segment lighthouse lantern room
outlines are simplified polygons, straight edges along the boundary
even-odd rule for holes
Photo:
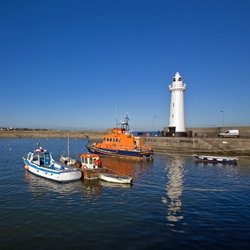
[[[184,83],[183,82],[182,78],[178,72],[176,72],[176,73],[172,80],[172,84],[169,85],[169,90],[171,93],[170,107],[169,120],[169,124],[167,136],[185,137],[188,135],[185,131],[185,124],[184,103],[184,92],[186,89],[186,84]]]

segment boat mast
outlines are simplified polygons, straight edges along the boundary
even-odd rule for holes
[[[125,118],[123,122],[122,120],[121,123],[122,129],[125,129],[125,131],[129,131],[129,126],[128,122],[129,120],[128,113],[127,113]]]
[[[70,146],[69,133],[67,134],[68,136],[68,157],[70,157]]]

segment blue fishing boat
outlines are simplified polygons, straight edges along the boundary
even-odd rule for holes
[[[78,180],[81,178],[82,174],[79,170],[70,166],[65,165],[55,161],[52,156],[52,153],[48,152],[39,145],[38,148],[33,151],[31,151],[23,157],[23,160],[25,164],[25,169],[26,169],[32,173],[45,178],[59,182],[69,182]]]
[[[237,164],[238,159],[237,157],[233,157],[217,156],[211,156],[197,155],[193,155],[196,160],[199,161],[214,163],[223,163],[227,164],[229,163],[233,164]]]

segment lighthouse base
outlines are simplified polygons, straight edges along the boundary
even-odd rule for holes
[[[168,132],[166,133],[166,137],[187,137],[188,135],[188,133],[186,132],[178,132],[176,131],[176,127],[171,126],[169,127],[168,128]]]
[[[173,132],[175,133],[171,132],[167,132],[166,135],[166,137],[187,137],[188,135],[188,133],[186,132]]]

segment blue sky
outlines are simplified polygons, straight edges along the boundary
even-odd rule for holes
[[[0,103],[0,126],[36,128],[83,129],[107,129],[116,126],[116,116],[120,121],[127,111],[130,117],[130,129],[135,130],[160,130],[168,126],[170,95],[168,87],[175,73],[179,71],[187,87],[185,94],[185,113],[186,127],[207,127],[222,126],[223,113],[219,111],[224,110],[224,126],[250,126],[250,118],[249,114],[250,100],[249,96],[250,90],[249,74],[250,70],[250,0],[220,0],[105,0],[35,0],[0,0],[0,84],[1,88]]]

